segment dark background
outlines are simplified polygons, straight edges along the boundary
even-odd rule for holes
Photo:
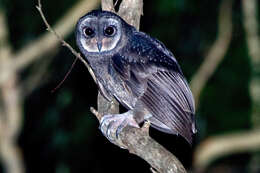
[[[51,92],[65,76],[75,58],[68,49],[60,46],[49,55],[53,60],[48,70],[48,81],[27,97],[23,109],[24,113],[22,131],[18,141],[24,155],[27,173],[53,173],[87,172],[91,173],[112,172],[150,172],[149,166],[146,162],[124,150],[110,143],[102,135],[98,129],[99,123],[89,110],[90,106],[96,106],[97,87],[83,64],[79,60],[68,77],[59,89]],[[150,133],[157,141],[176,155],[187,169],[192,166],[192,157],[194,149],[199,142],[210,136],[250,128],[251,103],[249,93],[250,65],[242,22],[241,1],[234,1],[233,10],[233,37],[228,51],[220,65],[203,90],[200,100],[200,106],[196,114],[198,132],[195,136],[194,143],[192,147],[182,138],[171,135],[164,134],[152,129]],[[156,0],[152,1],[144,0],[144,14],[141,19],[140,29],[163,42],[173,53],[180,64],[186,77],[189,81],[198,68],[217,35],[217,22],[220,0],[201,0],[197,1],[187,0]],[[8,19],[8,25],[12,49],[18,50],[31,41],[37,38],[45,32],[45,27],[35,7],[37,1],[1,0],[0,6],[5,9]],[[65,0],[43,0],[42,5],[49,23],[54,24],[77,1]],[[216,160],[212,165],[227,165],[232,168],[232,172],[247,172],[250,157],[250,153],[241,153]],[[66,39],[72,46],[76,48],[74,35],[72,32]],[[25,77],[32,71],[29,69],[22,72],[21,78]]]

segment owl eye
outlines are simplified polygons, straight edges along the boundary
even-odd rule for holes
[[[112,36],[115,32],[115,28],[113,26],[109,26],[107,27],[106,27],[104,31],[105,35],[110,36]]]
[[[84,28],[84,34],[87,36],[93,36],[94,34],[94,30],[88,27]]]

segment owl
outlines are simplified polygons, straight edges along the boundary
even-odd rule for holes
[[[193,96],[186,80],[178,63],[172,53],[159,41],[142,32],[137,31],[135,27],[131,26],[116,14],[108,11],[95,10],[88,13],[79,19],[76,26],[76,42],[81,52],[91,67],[96,77],[96,83],[102,95],[110,102],[114,97],[119,103],[125,107],[128,111],[122,114],[106,115],[101,119],[100,128],[103,134],[112,142],[116,139],[124,127],[129,126],[139,127],[139,124],[146,120],[151,122],[151,126],[163,132],[182,136],[190,143],[192,143],[192,137],[196,130],[194,117],[195,115],[195,109]]]

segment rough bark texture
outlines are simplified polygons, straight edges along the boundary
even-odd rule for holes
[[[129,152],[134,154],[142,158],[148,162],[151,166],[161,173],[186,173],[186,171],[182,164],[181,164],[179,160],[163,147],[149,136],[148,130],[144,129],[147,127],[143,127],[142,129],[138,129],[130,127],[126,127],[120,135],[120,137],[122,141],[129,151]]]
[[[118,13],[121,17],[130,24],[134,26],[139,30],[140,22],[140,18],[142,14],[143,16],[143,1],[141,0],[136,0],[126,1],[127,0],[121,2],[120,7]]]
[[[186,171],[182,164],[178,160],[178,159],[158,143],[151,138],[148,133],[149,129],[149,125],[145,124],[143,128],[139,129],[130,127],[125,127],[119,136],[120,144],[122,141],[123,146],[127,148],[129,152],[134,154],[142,158],[148,162],[151,166],[151,167],[156,169],[156,171],[163,173],[186,173]],[[121,3],[119,8],[118,13],[122,18],[132,25],[139,29],[140,19],[142,14],[143,4],[143,0],[138,0],[126,1],[126,0]],[[109,102],[103,98],[103,96],[99,94],[98,97],[98,113],[92,109],[92,111],[98,118],[105,114],[111,114],[119,113],[119,107],[118,103],[114,100],[113,102]],[[112,0],[102,0],[102,9],[105,10],[114,11],[114,5]]]

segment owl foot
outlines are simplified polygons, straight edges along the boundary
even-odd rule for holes
[[[127,126],[130,126],[138,128],[140,127],[133,117],[133,115],[131,111],[128,111],[128,112],[121,114],[115,114],[113,115],[109,114],[102,117],[100,121],[100,127],[99,127],[104,136],[111,142],[115,144],[120,146],[120,147],[124,148],[122,142],[118,140],[119,135],[122,130]]]

